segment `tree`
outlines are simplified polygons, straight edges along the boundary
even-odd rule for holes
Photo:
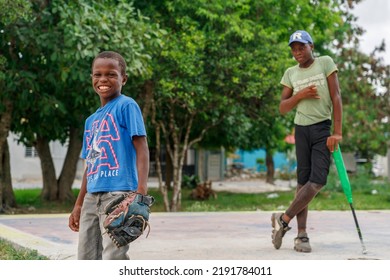
[[[223,71],[229,67],[228,54],[224,48],[227,43],[223,39],[223,32],[233,32],[235,27],[228,24],[229,16],[223,19],[226,29],[219,31],[214,30],[212,25],[217,23],[208,22],[205,15],[196,15],[198,7],[187,1],[175,1],[162,4],[157,2],[152,5],[148,4],[146,10],[157,18],[164,29],[168,30],[168,37],[163,50],[155,63],[155,74],[153,78],[153,108],[152,123],[155,129],[157,155],[164,146],[173,166],[173,189],[172,198],[169,202],[167,187],[162,184],[160,167],[160,189],[163,194],[165,207],[169,211],[175,211],[180,210],[182,169],[187,150],[202,140],[207,131],[216,126],[233,107],[234,101],[230,98],[235,92],[239,93],[240,89],[236,84],[234,88],[227,85],[223,87],[217,83],[222,82],[221,77],[212,85],[213,75],[219,76],[216,71],[220,71],[219,75],[224,75]],[[205,12],[205,3],[200,3],[199,12]],[[239,15],[238,9],[230,12],[232,18]],[[216,54],[225,61],[217,62]],[[229,1],[228,5],[234,7],[234,3]],[[220,48],[226,53],[218,53]],[[238,34],[238,40],[242,40]],[[218,90],[211,88],[216,86]]]
[[[13,109],[12,95],[11,88],[15,89],[15,85],[21,80],[14,75],[15,66],[13,58],[17,57],[17,54],[12,47],[13,41],[4,36],[4,30],[13,26],[20,19],[28,21],[30,16],[30,4],[27,2],[22,0],[18,0],[10,2],[1,0],[0,3],[0,30],[1,34],[0,47],[0,99],[1,103],[0,108],[0,214],[10,207],[14,207],[16,203],[12,189],[12,183],[10,171],[10,158],[7,139],[11,125]],[[14,78],[11,83],[7,82],[10,77]]]
[[[365,31],[359,27],[353,27],[356,17],[348,11],[354,8],[354,5],[361,1],[348,1],[348,8],[344,12],[344,16],[346,23],[335,35],[335,61],[339,68],[339,76],[343,106],[343,140],[341,144],[343,151],[355,153],[371,162],[375,154],[385,155],[389,146],[390,132],[390,94],[389,90],[390,86],[390,66],[385,64],[380,57],[381,52],[384,52],[386,47],[384,42],[374,48],[370,54],[365,54],[359,51],[359,38]]]
[[[146,48],[151,49],[158,46],[160,30],[134,9],[132,5],[126,1],[106,1],[102,2],[78,1],[49,1],[34,3],[35,19],[31,24],[18,25],[6,32],[16,40],[15,48],[21,56],[17,62],[22,63],[29,72],[28,85],[21,90],[21,96],[16,100],[17,108],[13,117],[13,131],[19,135],[19,140],[25,144],[35,146],[41,161],[43,184],[41,196],[46,200],[67,200],[74,199],[71,189],[80,152],[84,119],[98,107],[98,98],[94,98],[90,83],[90,72],[92,60],[98,52],[108,49],[123,53],[128,63],[128,70],[133,75],[145,75],[149,72],[147,61],[151,58]],[[68,145],[66,158],[60,175],[57,180],[49,144],[54,139]]]
[[[366,55],[354,49],[344,49],[341,54],[340,69],[344,114],[344,135],[342,144],[343,150],[357,153],[359,156],[367,159],[371,162],[375,154],[386,155],[390,138],[390,123],[389,119],[390,113],[390,66],[385,64],[375,55],[378,51],[383,50],[384,46],[374,50],[372,54]],[[353,79],[348,77],[354,77]]]
[[[211,139],[215,141],[212,145],[225,145],[229,147],[266,148],[269,153],[281,145],[287,130],[282,126],[287,122],[276,116],[280,88],[279,82],[285,68],[294,62],[290,60],[286,39],[295,29],[302,28],[318,33],[319,50],[326,49],[324,38],[342,27],[341,13],[338,7],[340,3],[335,1],[252,1],[248,0],[234,1],[208,1],[204,0],[192,1],[151,1],[147,4],[135,3],[143,12],[158,21],[169,32],[162,53],[154,60],[154,74],[152,78],[154,110],[152,121],[155,127],[156,147],[158,152],[164,146],[174,167],[172,199],[168,199],[167,186],[164,186],[160,175],[160,188],[164,196],[165,207],[169,211],[176,211],[180,209],[181,181],[181,171],[186,151],[194,145],[211,145]]]

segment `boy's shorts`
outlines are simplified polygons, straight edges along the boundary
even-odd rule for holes
[[[332,122],[329,119],[316,124],[305,126],[295,125],[295,139],[297,163],[297,170],[298,184],[303,185],[310,181],[322,185],[326,185],[330,164],[330,152],[326,145],[327,139],[330,135],[330,131]]]

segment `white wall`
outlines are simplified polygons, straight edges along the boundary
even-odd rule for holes
[[[39,157],[25,157],[25,145],[17,143],[17,136],[12,134],[8,138],[8,140],[10,154],[11,172],[12,180],[17,181],[42,180],[42,176],[40,162]],[[50,143],[50,147],[55,167],[56,173],[57,178],[61,171],[66,153],[67,147],[61,145],[58,141]],[[84,166],[81,159],[78,166],[78,171],[77,175],[79,175]]]
[[[11,134],[8,138],[8,142],[10,154],[11,172],[12,179],[17,181],[34,180],[41,180],[42,178],[39,157],[25,157],[25,149],[24,145],[17,143],[17,139],[15,135]]]
[[[374,161],[373,167],[373,171],[376,176],[390,177],[389,170],[390,154],[390,149],[387,154],[387,156],[375,156]]]

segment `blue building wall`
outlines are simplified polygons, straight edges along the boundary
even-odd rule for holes
[[[264,149],[260,149],[251,151],[238,150],[234,153],[240,157],[236,159],[232,162],[244,164],[243,165],[244,168],[252,169],[259,172],[266,171],[265,162],[266,153]],[[290,164],[290,171],[294,170],[296,165],[295,162],[291,164],[289,163],[287,156],[285,153],[276,152],[273,157],[275,168],[281,170],[286,170]],[[256,163],[258,158],[264,159],[264,164],[260,165]]]

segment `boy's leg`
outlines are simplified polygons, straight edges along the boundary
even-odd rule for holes
[[[327,176],[329,171],[330,161],[330,153],[326,145],[326,141],[330,134],[331,121],[325,121],[318,124],[307,126],[295,126],[295,132],[297,163],[297,170],[298,184],[295,198],[292,203],[283,215],[273,214],[271,219],[273,228],[272,240],[275,248],[278,249],[281,245],[283,236],[289,229],[288,224],[292,218],[299,214],[298,227],[298,232],[305,233],[308,211],[308,205],[315,196],[326,183]]]
[[[306,208],[309,203],[326,183],[330,165],[330,152],[326,145],[327,138],[330,136],[330,131],[331,121],[326,121],[306,127],[296,126],[295,133],[296,143],[298,182],[296,197],[286,212],[286,215],[291,219]],[[307,215],[305,216],[303,211],[301,219],[306,223]],[[300,227],[306,227],[305,223],[297,226]]]
[[[306,185],[302,187],[298,185],[297,190],[297,196],[301,197],[302,203],[306,203],[308,204],[326,183],[330,165],[330,152],[326,145],[327,138],[330,136],[330,131],[331,121],[326,121],[315,125],[310,126],[310,142],[312,143],[311,152],[311,172],[309,182],[317,182],[307,185],[310,188],[306,188]],[[311,252],[311,248],[306,231],[306,225],[308,210],[308,205],[296,214],[298,226],[298,235],[294,240],[294,250],[301,252]],[[294,210],[292,206],[287,212],[286,210],[286,215],[294,215]],[[295,207],[299,207],[298,203]],[[289,214],[288,211],[292,211]]]
[[[119,248],[116,246],[107,233],[102,235],[103,251],[102,256],[103,260],[129,260],[130,258],[128,254],[129,249],[129,245],[126,245]],[[104,210],[108,202],[109,202],[117,195],[124,192],[108,192],[110,193],[105,193],[101,195],[101,201],[99,209],[99,213],[100,229],[102,233],[106,232],[103,226],[104,220],[106,217]]]
[[[295,128],[296,149],[297,167],[297,182],[298,182],[296,191],[294,201],[296,201],[299,193],[303,190],[305,184],[309,182],[310,175],[312,166],[312,154],[311,145],[310,128],[307,126],[302,126],[296,125]],[[302,210],[296,213],[291,213],[285,217],[286,222],[289,222],[293,217],[297,216],[297,221],[298,229],[306,228],[306,224],[308,212],[307,204],[305,207],[303,206]],[[291,208],[291,204],[289,208]]]
[[[78,260],[98,260],[102,259],[102,239],[100,230],[99,225],[99,218],[97,214],[97,205],[99,200],[99,196],[87,193],[84,200],[81,212],[80,221],[79,235],[78,248]]]
[[[296,216],[297,220],[297,225],[298,233],[302,232],[306,232],[306,228],[308,213],[308,206],[305,207],[305,208],[298,213],[297,214]],[[303,185],[299,184],[298,183],[296,191],[296,196],[301,189],[302,189]]]
[[[300,190],[297,190],[296,196],[290,207],[286,210],[285,215],[291,218],[295,216],[297,217],[298,231],[297,237],[294,240],[294,249],[299,252],[304,252],[308,253],[311,252],[311,248],[308,237],[306,231],[306,225],[308,213],[308,205],[310,202],[320,190],[323,186],[309,181],[308,183],[303,186],[301,186]]]
[[[296,192],[295,201],[299,193],[298,186],[303,186],[309,179],[310,174],[311,162],[310,135],[309,130],[307,126],[303,126],[295,125],[295,142],[296,148],[297,168],[297,172],[298,184]],[[296,215],[296,213],[292,216],[287,216],[283,213],[273,213],[271,217],[272,227],[272,242],[275,248],[278,249],[280,248],[282,243],[282,239],[287,231],[291,229],[288,226],[289,221]],[[303,220],[304,216],[301,217]]]
[[[288,209],[286,210],[285,214],[291,219],[306,208],[310,202],[321,189],[324,186],[308,181],[301,189],[297,194],[293,201],[290,205]],[[306,217],[307,219],[307,214]]]
[[[318,184],[325,186],[327,182],[327,178],[329,171],[331,160],[331,154],[326,144],[327,140],[330,135],[331,121],[325,121],[318,124],[311,126],[311,132],[312,152],[312,163],[311,172],[309,180]]]

